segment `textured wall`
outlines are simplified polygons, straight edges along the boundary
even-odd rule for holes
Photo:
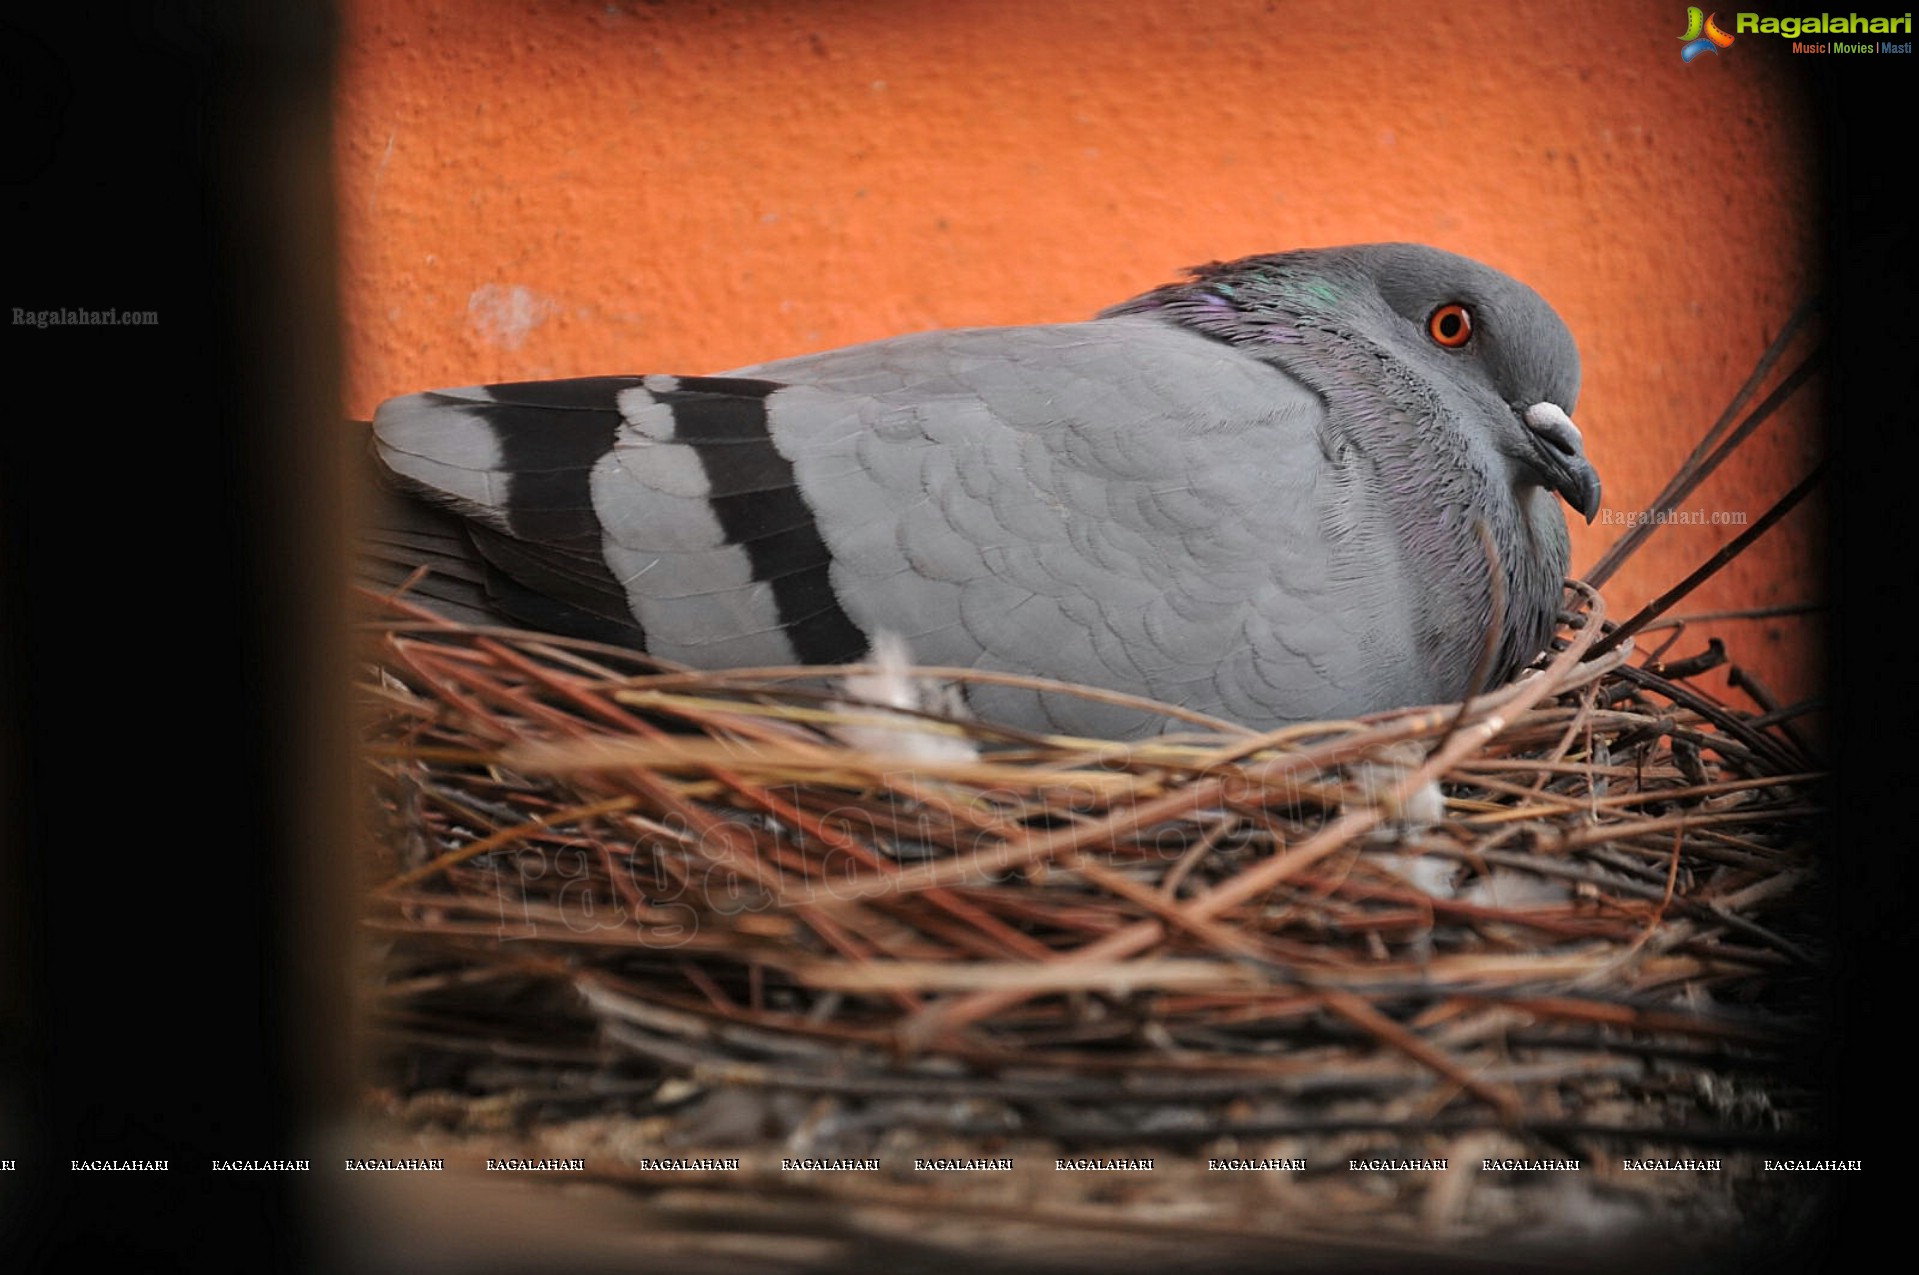
[[[1800,297],[1817,284],[1819,149],[1785,42],[1754,36],[1687,66],[1679,58],[1684,6],[1471,0],[1421,7],[1375,0],[852,0],[600,3],[349,0],[338,105],[349,411],[364,416],[384,396],[441,385],[607,372],[701,372],[928,327],[1077,319],[1202,261],[1290,247],[1384,239],[1415,239],[1477,257],[1530,282],[1559,308],[1582,344],[1586,379],[1577,414],[1613,510],[1640,508],[1715,416]],[[1819,596],[1816,500],[1681,609],[1776,605]],[[1757,516],[1811,464],[1820,436],[1809,405],[1769,428],[1690,505]],[[1619,617],[1708,557],[1736,527],[1668,527],[1605,592]],[[1788,618],[1723,627],[1734,653],[1795,698],[1813,691],[1812,620]],[[1575,568],[1587,567],[1622,528],[1575,526]]]

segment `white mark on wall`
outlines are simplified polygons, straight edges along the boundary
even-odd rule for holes
[[[381,158],[375,169],[369,191],[367,206],[369,212],[374,211],[377,207],[381,186],[394,152],[396,134],[389,132]]]
[[[531,331],[561,308],[557,303],[521,285],[505,286],[488,283],[470,293],[467,306],[469,326],[482,341],[505,350],[520,349]]]

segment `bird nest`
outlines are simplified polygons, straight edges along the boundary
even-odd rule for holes
[[[1581,1160],[1589,1215],[1602,1182],[1654,1211],[1697,1196],[1696,1175],[1611,1173],[1630,1157],[1672,1165],[1789,1149],[1811,1134],[1816,1097],[1788,1063],[1814,1030],[1821,939],[1809,926],[1819,779],[1784,714],[1725,705],[1693,680],[1724,651],[1660,663],[1611,638],[1596,592],[1576,584],[1551,650],[1517,682],[1466,703],[1255,733],[1167,708],[1168,733],[1139,743],[1036,736],[954,718],[887,716],[881,730],[970,741],[931,760],[842,742],[876,711],[844,702],[844,684],[816,667],[688,673],[615,648],[531,633],[452,626],[387,597],[364,646],[365,764],[377,798],[368,925],[381,937],[375,1019],[386,1103],[414,1123],[521,1146],[591,1146],[603,1175],[644,1183],[651,1157],[776,1148],[785,1156],[1020,1155],[1029,1158],[1249,1157],[1340,1169],[1294,1203],[1294,1230],[1338,1215],[1390,1229],[1407,1205],[1405,1176],[1362,1190],[1354,1159]],[[1485,1226],[1525,1224],[1527,1208],[1500,1206]]]

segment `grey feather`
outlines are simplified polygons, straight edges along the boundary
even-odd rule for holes
[[[1531,289],[1474,261],[1410,244],[1278,253],[1209,267],[1078,324],[931,332],[738,369],[719,377],[620,377],[446,391],[391,400],[375,417],[376,454],[404,488],[474,523],[490,568],[581,613],[630,626],[632,644],[701,667],[858,659],[881,631],[902,635],[919,663],[1030,673],[1142,694],[1261,727],[1448,700],[1463,694],[1494,619],[1492,580],[1475,525],[1484,522],[1507,580],[1495,675],[1506,679],[1547,642],[1570,549],[1557,492],[1591,517],[1600,488],[1570,419],[1580,382],[1577,350],[1562,320]],[[1073,699],[977,685],[967,695],[979,716],[1027,727],[1120,737],[1159,728],[1157,718]],[[1447,349],[1428,330],[1437,310],[1457,303],[1471,320],[1468,340]]]

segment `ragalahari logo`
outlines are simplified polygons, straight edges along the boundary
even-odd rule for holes
[[[1734,41],[1734,36],[1720,29],[1716,23],[1716,12],[1709,17],[1697,6],[1687,8],[1687,30],[1678,38],[1687,42],[1681,50],[1682,60],[1688,64],[1701,53],[1710,52],[1716,53],[1718,49],[1730,46]]]

